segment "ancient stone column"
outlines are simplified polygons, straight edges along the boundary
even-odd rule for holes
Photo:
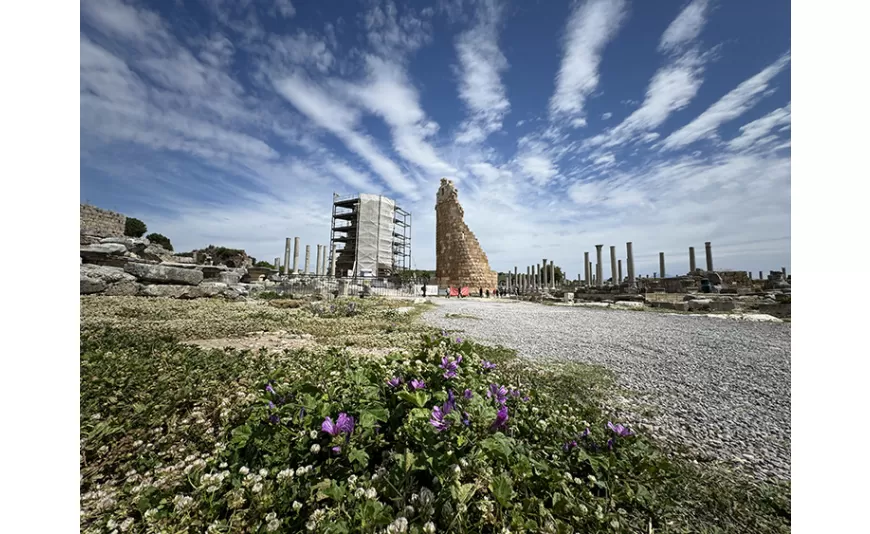
[[[622,261],[620,258],[618,261],[618,280],[617,284],[621,284],[623,278]]]
[[[328,254],[328,249],[327,245],[322,245],[323,253],[321,272],[323,276],[327,276]]]
[[[274,260],[274,268],[280,272],[280,266],[281,268],[280,261],[280,257],[276,257]]]
[[[591,279],[589,265],[589,252],[584,252],[584,279],[586,287],[591,287]]]
[[[284,268],[284,274],[289,274],[288,269],[291,251],[291,238],[287,237],[285,240]]]
[[[706,262],[707,271],[713,271],[713,261],[711,247],[711,242],[705,242]]]
[[[627,266],[627,272],[629,285],[635,285],[635,273],[634,268],[632,246],[632,242],[627,242],[626,244],[627,260],[626,258]]]
[[[336,262],[337,257],[336,250],[336,246],[332,244],[331,255],[331,264],[330,269],[329,276],[334,277],[335,277]]]
[[[690,267],[689,271],[690,273],[694,273],[696,269],[696,265],[695,252],[694,247],[689,247],[689,267]]]
[[[298,266],[300,251],[300,238],[295,236],[294,241],[294,246],[293,259],[292,272],[297,275],[298,271]]]
[[[516,265],[514,268],[514,278],[515,288],[518,282],[518,270]]]
[[[786,272],[786,268],[784,267],[781,268],[782,272],[783,278],[785,278],[787,277]]]
[[[618,285],[617,275],[616,252],[616,246],[610,246],[610,259],[611,265],[612,285]]]
[[[318,244],[316,251],[316,261],[314,271],[317,276],[321,275],[321,270],[320,272],[321,267],[322,255],[322,246]]]
[[[747,272],[749,280],[752,281],[753,279],[753,275],[751,271],[749,271]]]
[[[549,277],[551,289],[555,290],[556,288],[555,273],[555,268],[554,261],[550,259],[549,272]]]
[[[592,288],[594,285],[594,274],[593,263],[590,261],[587,266],[588,273],[588,277],[590,281],[590,283],[589,287]]]
[[[664,252],[660,252],[659,256],[660,268],[661,277],[662,279],[666,278],[665,263],[665,257]]]
[[[542,281],[542,287],[549,287],[548,282],[548,274],[547,267],[548,263],[546,258],[543,258],[542,264],[543,268],[541,283]]]
[[[304,274],[309,274],[310,258],[311,254],[310,253],[310,245],[306,245],[305,248],[305,257],[304,270]]]
[[[759,280],[764,280],[763,271],[759,271]]]
[[[596,279],[597,287],[601,288],[603,286],[602,281],[602,249],[603,245],[595,245],[596,249],[596,255],[597,259],[596,266]]]

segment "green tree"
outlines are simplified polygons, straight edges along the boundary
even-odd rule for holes
[[[266,261],[259,261],[254,264],[257,267],[265,268],[274,269],[274,264],[272,264]]]
[[[125,223],[125,236],[139,238],[143,236],[147,231],[147,227],[144,222],[136,218],[127,217]]]
[[[158,233],[152,233],[146,236],[146,238],[153,243],[157,244],[170,251],[173,251],[173,248],[170,239],[163,235]]]

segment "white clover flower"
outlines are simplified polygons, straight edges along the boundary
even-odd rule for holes
[[[417,493],[413,493],[411,497],[411,501],[412,503],[416,502],[419,498],[419,496]]]
[[[404,517],[399,517],[393,523],[396,527],[396,532],[403,533],[407,532],[408,524],[408,520]]]
[[[365,496],[369,499],[370,499],[374,500],[377,496],[377,492],[375,488],[368,488],[365,492]]]
[[[265,516],[265,519],[267,522],[276,519],[277,515],[275,512],[271,512]]]
[[[563,475],[563,476],[566,480],[571,481],[573,480],[573,475],[569,472],[565,472]]]
[[[461,467],[466,468],[468,467],[469,463],[465,458],[464,458],[460,460],[460,463]]]
[[[219,464],[219,468],[224,469],[228,466],[227,462],[222,462]]]
[[[101,419],[101,415],[100,413],[96,413],[91,416],[91,419],[95,420],[99,420]],[[109,528],[113,528],[115,527],[111,527]]]
[[[423,527],[423,532],[427,534],[434,534],[436,530],[435,524],[431,521],[428,521]]]
[[[354,495],[356,498],[360,498],[365,495],[365,489],[363,488],[357,488],[354,493]]]
[[[121,524],[120,523],[119,529],[123,532],[127,531],[133,523],[135,519],[127,517]]]
[[[266,526],[266,530],[269,532],[273,532],[277,530],[280,526],[280,522],[276,519],[273,519],[268,522]]]
[[[348,476],[348,484],[352,486],[355,485],[358,479],[358,477],[357,476],[352,474],[349,478]]]
[[[134,448],[135,447],[140,447],[143,443],[143,441],[142,440],[138,440],[133,443]]]
[[[249,474],[249,470],[248,467],[244,466],[239,469],[239,473],[243,475],[247,475]]]
[[[320,445],[315,443],[315,444],[312,445],[310,449],[311,453],[316,454],[320,452],[321,448],[321,446]]]
[[[262,477],[267,477],[268,475],[268,470],[264,468],[261,468],[259,471],[259,475]]]
[[[206,492],[211,493],[213,493],[219,490],[219,486],[211,485],[206,488]]]
[[[296,476],[303,476],[306,472],[304,467],[298,467],[295,472]]]
[[[458,477],[459,476],[461,475],[461,469],[459,465],[454,465],[452,470],[453,470],[454,475]]]
[[[117,527],[117,525],[116,521],[112,518],[111,518],[107,521],[106,526],[109,529],[113,529]]]
[[[253,493],[258,493],[262,490],[263,486],[261,483],[258,482],[253,485],[252,489],[251,489]]]
[[[310,473],[313,469],[313,465],[307,465],[309,466],[305,466],[305,473]]]
[[[297,512],[303,507],[302,503],[298,502],[299,501],[294,501],[291,506],[292,506],[293,510],[297,511]]]
[[[153,508],[148,510],[143,514],[143,517],[145,521],[150,523],[158,513],[158,509]]]
[[[310,531],[311,531],[315,530],[316,526],[316,523],[313,521],[308,521],[306,524],[306,529]]]
[[[309,434],[310,438],[313,439],[317,439],[318,435],[318,432],[315,430],[311,430]]]

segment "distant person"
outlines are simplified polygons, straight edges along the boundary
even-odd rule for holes
[[[489,298],[490,296],[490,290],[488,289],[486,289],[486,297]]]
[[[483,296],[484,292],[482,288],[479,288],[479,297],[482,298],[483,298]]]
[[[422,287],[422,294],[425,299],[427,292],[427,288],[425,284]]]

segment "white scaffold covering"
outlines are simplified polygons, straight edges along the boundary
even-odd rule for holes
[[[392,270],[393,262],[393,241],[395,206],[395,201],[382,196],[367,194],[360,194],[357,245],[357,271],[371,270],[375,277],[383,270]]]

